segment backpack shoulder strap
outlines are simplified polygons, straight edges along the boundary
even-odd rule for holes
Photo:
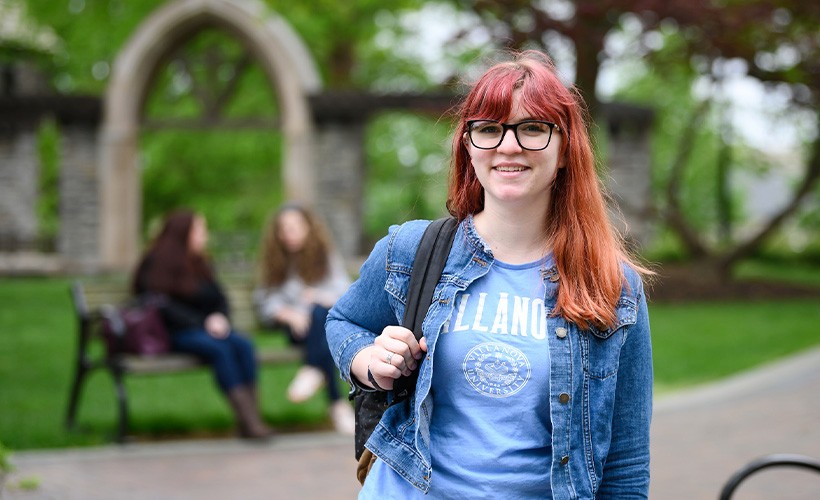
[[[402,326],[413,331],[417,341],[423,336],[422,323],[432,302],[434,292],[445,265],[451,249],[458,224],[457,220],[452,217],[445,217],[434,221],[427,227],[421,238],[414,260],[407,296],[407,301]],[[399,400],[408,396],[415,387],[415,382],[418,375],[416,370],[410,377],[401,377],[394,385],[394,400]]]

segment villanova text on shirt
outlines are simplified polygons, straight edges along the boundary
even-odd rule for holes
[[[476,297],[472,294],[466,293],[459,295],[455,319],[452,323],[446,322],[443,327],[442,333],[465,331],[483,332],[500,335],[510,335],[524,337],[530,337],[536,340],[545,340],[547,331],[547,310],[543,299],[520,296],[515,295],[511,296],[505,292],[499,292],[497,303],[494,311],[492,306],[487,307],[487,293],[483,292]],[[475,307],[472,323],[468,319],[465,324],[465,317],[469,318],[468,310],[471,310]]]

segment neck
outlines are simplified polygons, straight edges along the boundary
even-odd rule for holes
[[[518,264],[532,262],[544,257],[550,251],[546,231],[546,216],[544,210],[505,210],[498,207],[486,207],[483,211],[474,216],[475,227],[480,236],[489,244],[495,258],[510,264]]]

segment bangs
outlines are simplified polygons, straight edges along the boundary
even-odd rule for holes
[[[465,106],[465,118],[469,120],[478,119],[507,120],[512,113],[513,96],[516,91],[520,91],[520,105],[530,118],[552,121],[560,125],[562,122],[561,103],[566,100],[566,90],[561,84],[557,89],[554,80],[547,75],[540,75],[530,67],[515,63],[508,63],[485,75],[476,85],[475,99]]]
[[[481,119],[504,120],[511,114],[514,92],[520,87],[520,83],[524,76],[523,71],[512,67],[497,68],[496,74],[488,73],[477,83],[472,102],[467,102],[464,113],[466,120]]]

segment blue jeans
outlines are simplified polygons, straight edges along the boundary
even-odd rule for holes
[[[197,328],[176,332],[170,336],[173,351],[193,354],[199,357],[212,366],[217,383],[221,390],[226,393],[237,386],[252,386],[256,384],[257,376],[256,358],[252,342],[245,337],[232,330],[226,338],[220,339],[212,337],[206,330]]]
[[[328,398],[332,403],[340,399],[340,394],[338,388],[338,377],[335,363],[330,352],[326,337],[325,326],[328,310],[320,305],[314,305],[311,311],[310,325],[306,336],[302,339],[295,338],[291,330],[286,325],[282,325],[293,344],[304,346],[305,353],[304,364],[320,369],[325,376]]]

